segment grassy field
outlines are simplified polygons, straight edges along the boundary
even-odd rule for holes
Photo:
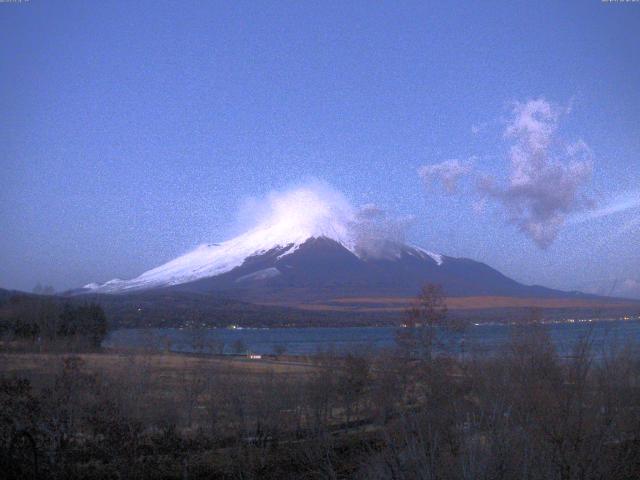
[[[446,297],[446,303],[450,310],[460,310],[464,311],[473,310],[500,309],[529,309],[533,308],[548,309],[615,309],[640,311],[640,302],[620,299],[605,300],[601,299],[569,298],[525,298],[498,296],[473,296],[469,297]],[[345,297],[311,303],[301,303],[290,305],[298,309],[310,311],[360,312],[402,312],[414,302],[416,298],[408,297]]]
[[[91,353],[0,352],[0,377],[28,379],[36,391],[43,392],[59,389],[59,382],[72,384],[77,395],[93,397],[98,392],[106,392],[120,403],[135,417],[147,425],[158,424],[168,419],[183,432],[194,432],[198,429],[208,428],[213,416],[218,424],[232,422],[230,412],[242,402],[247,410],[261,410],[260,404],[280,404],[281,413],[294,410],[302,387],[341,374],[344,369],[343,360],[338,358],[287,356],[252,359],[242,356],[215,356],[167,352],[126,350]],[[333,426],[345,422],[342,407],[333,407],[331,411]]]
[[[121,377],[124,373],[142,369],[147,377],[157,384],[157,389],[172,389],[187,373],[202,372],[221,374],[240,374],[244,377],[257,377],[264,374],[277,375],[305,375],[317,367],[298,358],[254,360],[241,357],[219,357],[169,353],[147,352],[118,352],[107,351],[99,353],[81,353],[73,356],[80,358],[87,372]],[[64,359],[69,357],[70,353],[15,353],[0,353],[0,374],[20,376],[42,380],[36,384],[46,383],[48,379],[59,373],[63,367]]]

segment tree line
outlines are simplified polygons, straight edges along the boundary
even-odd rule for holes
[[[92,301],[74,304],[47,297],[20,295],[16,295],[9,298],[0,308],[0,332],[4,337],[19,341],[38,342],[46,341],[50,342],[75,340],[82,341],[92,348],[98,348],[107,334],[108,324],[104,309],[98,304]]]

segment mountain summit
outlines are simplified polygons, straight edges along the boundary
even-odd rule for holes
[[[224,291],[255,300],[292,298],[301,299],[332,298],[352,295],[373,296],[414,295],[425,282],[441,284],[449,296],[490,295],[544,297],[575,296],[543,287],[522,285],[484,264],[473,260],[443,256],[403,241],[405,226],[402,220],[390,219],[380,210],[371,205],[355,210],[339,194],[311,189],[299,189],[269,200],[268,212],[258,224],[239,236],[218,244],[205,244],[186,254],[130,280],[115,279],[102,284],[93,283],[85,286],[81,292],[119,294],[146,290],[168,289],[203,293]]]
[[[284,202],[277,202],[272,208],[273,212],[267,220],[243,234],[222,243],[200,245],[194,250],[130,280],[113,279],[103,284],[91,283],[83,288],[98,293],[119,293],[185,284],[202,279],[219,276],[236,270],[245,272],[247,265],[260,263],[257,259],[265,255],[277,262],[296,252],[304,245],[334,242],[336,249],[340,247],[354,259],[364,260],[400,258],[403,251],[411,251],[422,258],[429,258],[436,264],[443,263],[440,255],[415,247],[407,247],[394,238],[394,222],[388,221],[381,212],[369,206],[354,213],[348,206],[335,201],[331,203],[321,201],[312,191],[303,190],[294,193]],[[255,278],[276,275],[275,270],[269,272],[257,273]]]

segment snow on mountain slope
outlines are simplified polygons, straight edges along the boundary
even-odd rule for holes
[[[201,245],[194,250],[130,280],[115,279],[102,284],[90,283],[83,288],[99,293],[119,293],[181,284],[226,273],[242,264],[249,257],[276,250],[281,258],[294,252],[309,239],[325,237],[337,242],[360,258],[371,258],[386,254],[379,245],[398,245],[398,232],[379,211],[370,206],[363,210],[355,210],[339,193],[316,187],[297,189],[282,195],[271,196],[268,203],[269,212],[257,226],[230,240],[217,244]],[[442,257],[414,246],[415,251],[431,257],[439,266],[442,262]]]

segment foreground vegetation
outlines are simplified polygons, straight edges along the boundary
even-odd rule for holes
[[[410,355],[407,350],[340,357],[321,355],[308,360],[254,361],[148,352],[63,354],[57,353],[4,353],[0,358],[0,470],[9,478],[235,478],[239,479],[262,478],[462,479],[495,478],[532,479],[631,479],[640,476],[640,362],[631,347],[610,350],[595,360],[589,337],[579,344],[571,358],[558,358],[543,327],[534,325],[514,331],[510,343],[494,355],[459,359]]]
[[[532,315],[529,324],[514,326],[508,344],[489,355],[471,352],[446,356],[447,330],[465,328],[463,323],[449,319],[441,288],[428,284],[405,316],[405,328],[398,331],[397,348],[389,351],[356,352],[343,356],[327,353],[305,358],[280,356],[253,360],[239,356],[181,355],[150,350],[110,352],[99,347],[106,330],[106,316],[97,304],[68,305],[39,299],[11,300],[3,306],[3,337],[0,341],[0,470],[2,478],[67,479],[210,479],[496,479],[634,479],[640,477],[640,358],[636,345],[608,346],[606,351],[594,351],[594,338],[588,335],[575,345],[572,356],[560,357],[538,315]]]

